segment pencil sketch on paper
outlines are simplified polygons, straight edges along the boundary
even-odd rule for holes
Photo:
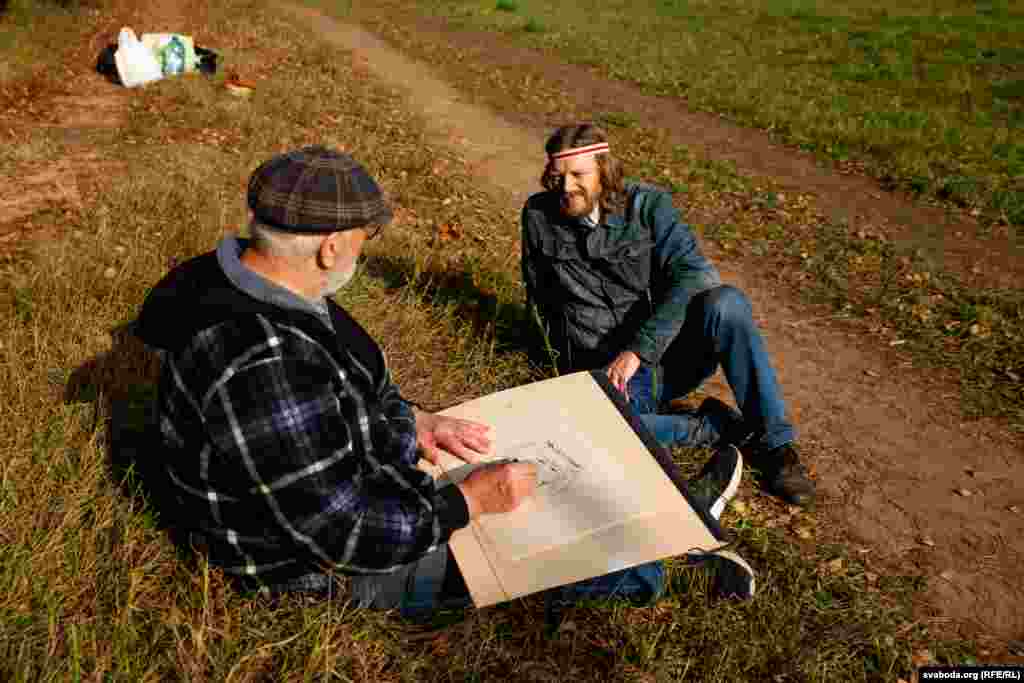
[[[459,483],[475,470],[500,463],[515,462],[534,463],[537,468],[537,490],[536,495],[551,499],[552,504],[557,501],[557,497],[575,486],[584,472],[583,466],[570,456],[552,440],[519,443],[502,449],[499,458],[460,466],[445,472],[445,477],[453,484]]]
[[[548,497],[557,496],[565,492],[577,482],[583,470],[582,466],[551,440],[540,442],[528,442],[517,445],[503,451],[505,457],[514,461],[535,463],[537,469],[537,494]]]
[[[587,466],[585,458],[569,456],[571,440],[564,444],[550,439],[525,442],[502,448],[500,454],[503,461],[533,462],[537,467],[538,482],[534,496],[523,504],[519,514],[483,516],[476,526],[491,548],[508,561],[519,561],[548,549],[572,543],[588,535],[625,523],[643,511],[643,499],[623,493],[621,483],[626,475],[621,466],[607,460],[599,472]],[[576,444],[577,450],[585,446]]]
[[[628,477],[621,463],[606,458],[600,471],[590,467],[586,455],[590,446],[571,439],[542,438],[500,446],[491,460],[458,466],[445,472],[444,478],[456,485],[477,469],[507,462],[533,462],[537,468],[537,486],[535,492],[514,515],[484,515],[474,525],[493,551],[510,561],[519,561],[548,549],[572,543],[586,536],[627,522],[644,511],[643,498],[627,494],[621,483]]]

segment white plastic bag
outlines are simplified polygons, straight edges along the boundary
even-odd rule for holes
[[[120,79],[125,86],[130,88],[160,79],[162,75],[161,67],[153,53],[140,42],[131,28],[123,27],[119,33],[118,42],[118,48],[115,54],[115,62]]]

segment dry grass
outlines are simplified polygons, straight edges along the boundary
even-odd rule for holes
[[[211,248],[222,232],[245,222],[240,188],[256,163],[283,148],[317,141],[347,148],[387,187],[399,213],[342,302],[385,343],[397,378],[411,398],[439,407],[537,377],[521,348],[520,292],[509,253],[515,227],[452,162],[435,173],[443,153],[424,144],[420,122],[406,112],[401,99],[354,72],[348,55],[331,52],[281,20],[257,0],[223,0],[209,10],[209,34],[217,38],[224,60],[258,84],[251,100],[232,99],[218,78],[182,77],[136,92],[128,123],[110,153],[123,159],[129,171],[66,219],[67,233],[5,267],[0,283],[0,658],[0,678],[7,680],[243,681],[258,680],[676,680],[886,680],[909,673],[911,652],[927,645],[942,661],[963,662],[970,646],[937,641],[909,612],[915,579],[872,576],[870,566],[841,546],[801,547],[773,528],[781,519],[778,505],[747,489],[748,510],[728,518],[738,528],[742,551],[760,571],[761,594],[749,604],[709,604],[698,578],[673,566],[673,594],[653,609],[614,604],[578,608],[556,635],[547,632],[539,599],[530,598],[472,614],[460,625],[426,638],[412,633],[390,615],[355,610],[344,604],[287,599],[275,604],[238,594],[201,561],[173,549],[120,447],[123,426],[137,426],[153,393],[154,361],[118,327],[133,318],[149,287],[175,262]],[[813,515],[797,520],[813,527]]]

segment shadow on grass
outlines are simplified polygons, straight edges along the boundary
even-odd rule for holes
[[[104,422],[108,447],[108,461],[112,478],[117,481],[125,497],[138,499],[143,508],[155,513],[150,518],[155,520],[156,528],[168,533],[177,547],[181,547],[175,528],[165,519],[161,519],[160,512],[168,509],[165,502],[170,491],[158,457],[159,442],[156,438],[155,405],[159,372],[159,357],[134,335],[134,321],[119,325],[109,331],[112,341],[110,350],[93,357],[73,371],[65,387],[64,403],[94,403],[96,419]]]
[[[545,352],[543,342],[534,323],[529,319],[525,306],[517,301],[512,301],[507,291],[513,286],[506,275],[481,269],[475,273],[468,269],[439,268],[417,269],[415,258],[388,254],[374,254],[366,258],[364,265],[366,274],[381,280],[388,289],[411,288],[418,293],[422,301],[438,309],[451,308],[455,316],[470,323],[474,335],[493,339],[495,352],[525,352],[532,366],[550,375],[551,359]]]

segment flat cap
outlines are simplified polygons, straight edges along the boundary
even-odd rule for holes
[[[257,220],[279,230],[297,233],[327,233],[357,228],[372,224],[385,224],[391,220],[392,212],[385,202],[378,185],[363,167],[347,154],[318,145],[299,149],[276,156],[264,162],[253,172],[248,185],[247,202]]]

